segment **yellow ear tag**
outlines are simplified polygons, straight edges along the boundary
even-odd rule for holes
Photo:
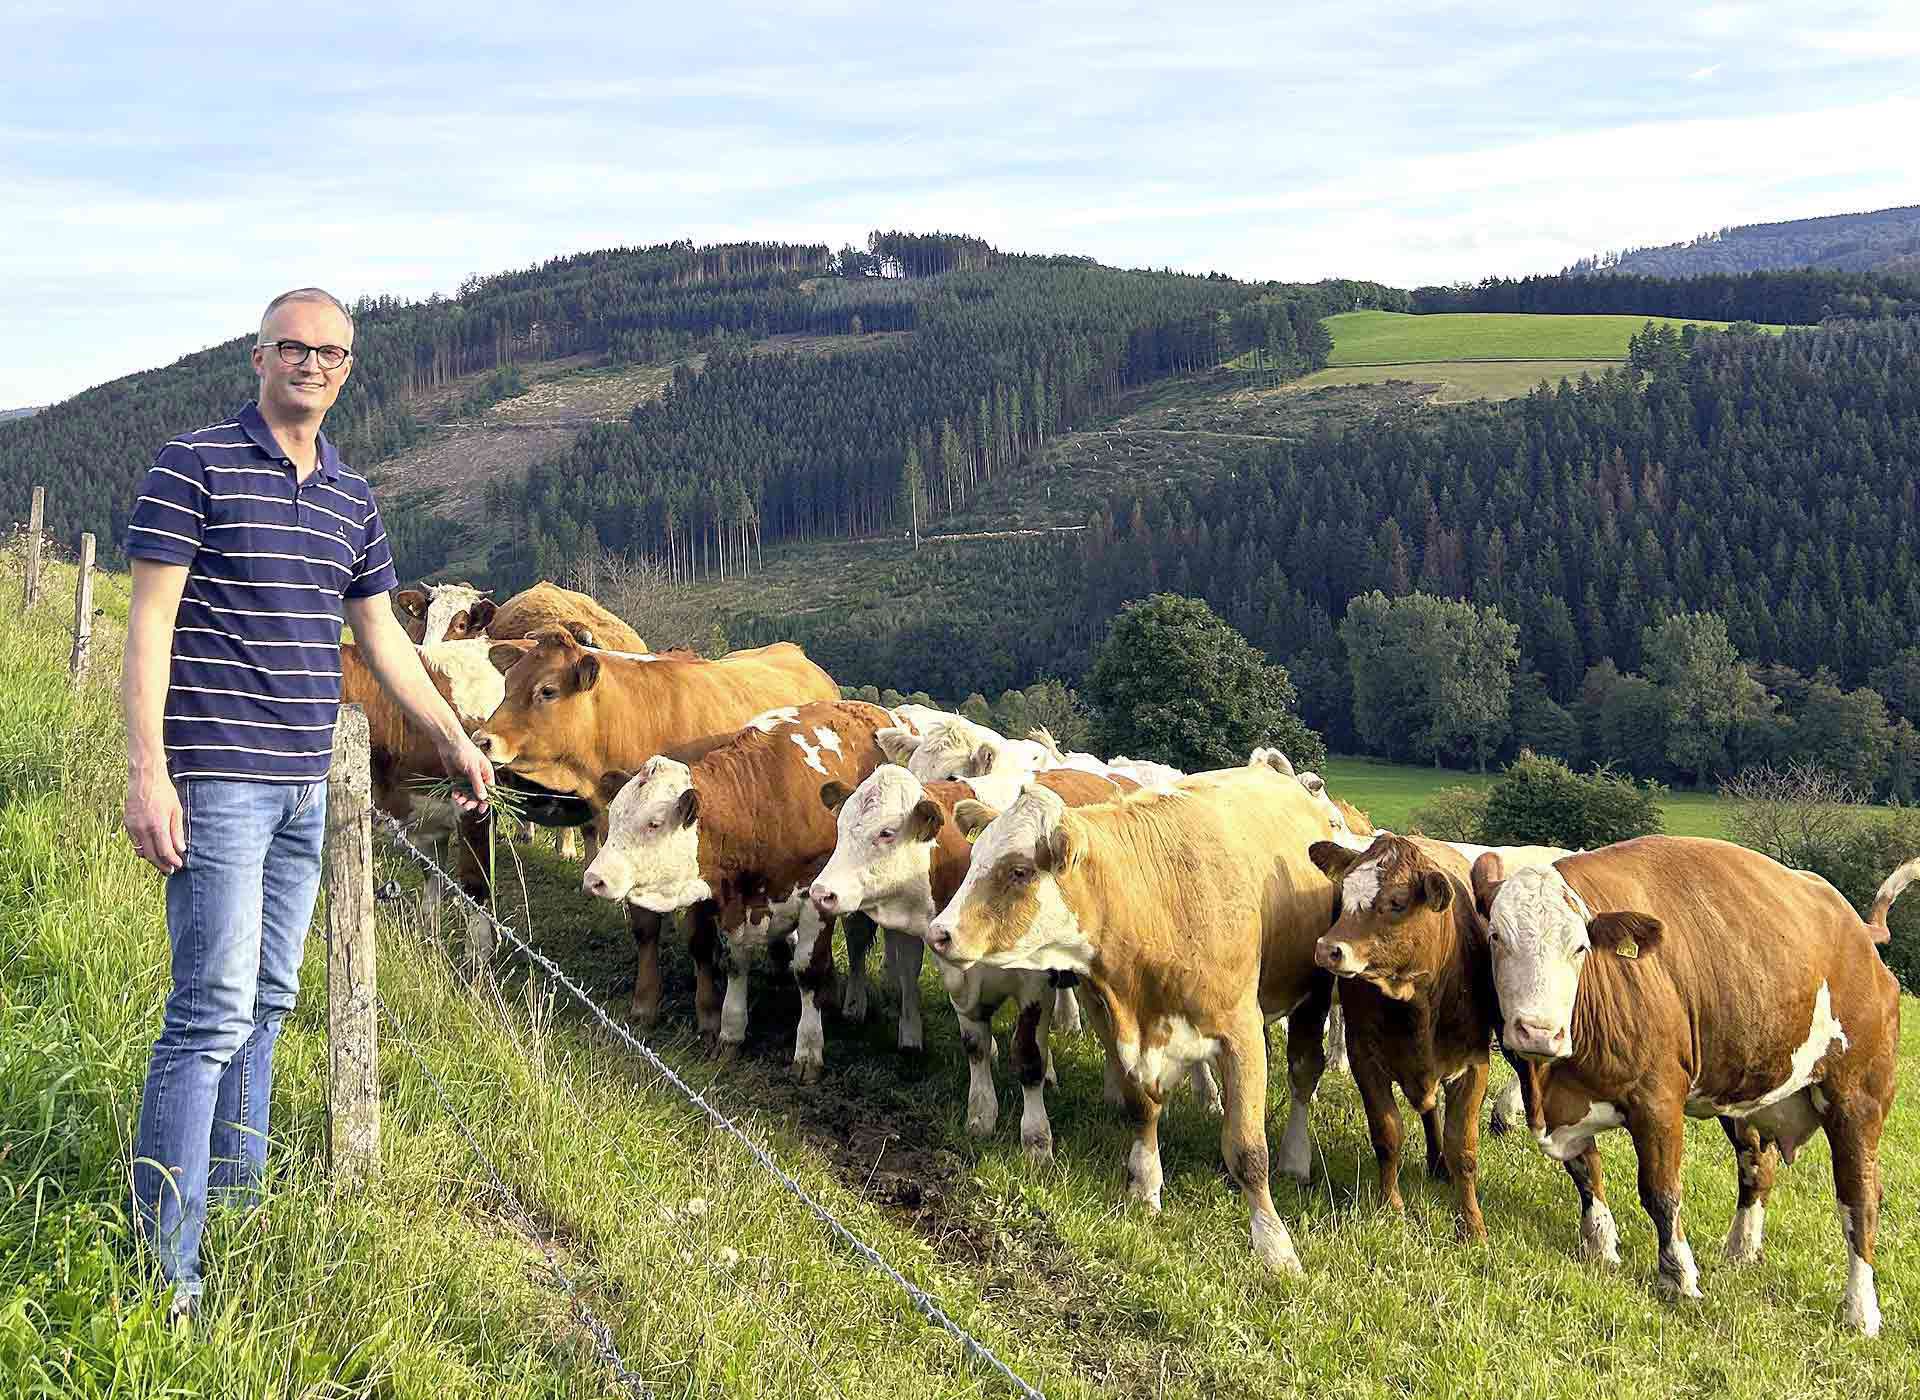
[[[1627,960],[1636,960],[1639,955],[1639,948],[1637,942],[1630,939],[1625,939],[1614,948],[1617,955]]]
[[[970,845],[975,844],[979,835],[984,828],[976,828],[966,833],[965,838],[966,842]]]

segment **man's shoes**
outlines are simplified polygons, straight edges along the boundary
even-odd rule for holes
[[[182,1285],[176,1284],[167,1308],[166,1318],[169,1328],[178,1332],[191,1332],[199,1309],[199,1294],[187,1291]]]

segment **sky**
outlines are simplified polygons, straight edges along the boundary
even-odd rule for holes
[[[1920,10],[1912,4],[1505,3],[1171,4],[995,3],[917,8],[785,3],[455,5],[133,5],[0,1],[0,408],[44,403],[251,331],[266,300],[293,285],[320,284],[340,295],[452,293],[463,279],[601,246],[754,238],[860,244],[873,227],[974,233],[1009,251],[1082,253],[1107,263],[1291,280],[1343,275],[1407,286],[1552,271],[1595,251],[1668,243],[1729,225],[1920,202]]]

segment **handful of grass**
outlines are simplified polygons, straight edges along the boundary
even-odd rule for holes
[[[497,816],[504,816],[518,822],[523,821],[528,794],[522,789],[504,786],[496,782],[488,787],[485,797],[489,810]],[[455,781],[445,776],[429,777],[423,775],[413,779],[408,786],[425,799],[451,802],[456,795],[471,796],[472,790],[468,783]],[[488,881],[488,903],[493,904],[497,897],[496,848],[498,821],[488,823],[486,861]]]

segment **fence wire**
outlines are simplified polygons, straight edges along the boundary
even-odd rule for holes
[[[467,893],[431,856],[414,843],[399,821],[376,810],[375,819],[424,870],[471,911],[486,920],[493,930],[570,994],[604,1030],[637,1055],[714,1124],[742,1144],[761,1166],[794,1196],[841,1241],[904,1293],[916,1311],[958,1341],[965,1352],[998,1374],[1025,1400],[1045,1400],[1044,1393],[1032,1386],[982,1342],[952,1319],[932,1296],[901,1274],[873,1247],[859,1237],[778,1163],[764,1146],[684,1079],[656,1052],[613,1019],[553,961]]]

